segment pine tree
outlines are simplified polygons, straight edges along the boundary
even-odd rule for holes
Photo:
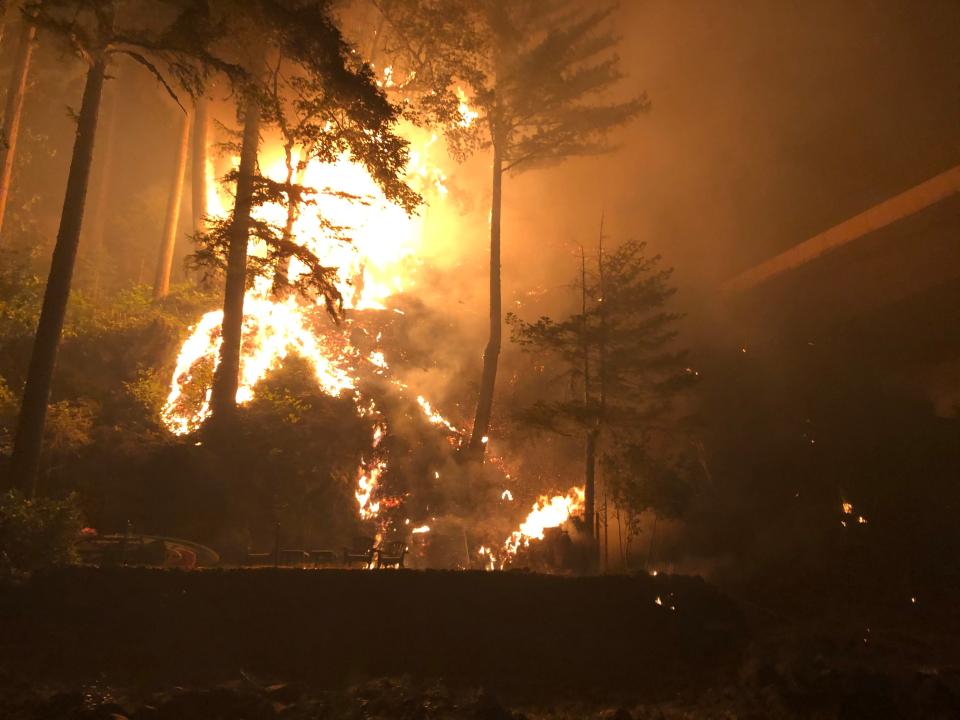
[[[244,91],[244,132],[238,148],[241,160],[238,170],[227,178],[237,182],[235,207],[231,219],[212,223],[209,232],[199,237],[199,248],[193,257],[195,265],[225,269],[226,281],[221,351],[211,393],[211,426],[220,428],[234,416],[239,375],[243,298],[251,273],[270,273],[284,285],[286,263],[294,256],[309,269],[296,280],[296,289],[306,294],[323,297],[331,314],[337,316],[342,306],[331,269],[326,267],[303,245],[296,242],[290,232],[304,195],[313,190],[297,184],[292,149],[300,148],[303,163],[312,158],[331,163],[347,151],[354,161],[364,165],[387,197],[411,212],[420,200],[402,181],[408,157],[407,143],[392,131],[399,114],[376,85],[369,67],[358,63],[331,16],[330,2],[299,2],[295,0],[262,0],[249,3],[238,17],[249,37],[259,44],[256,58],[247,64],[251,81]],[[260,124],[280,126],[288,151],[288,178],[283,184],[260,175],[256,162]],[[255,206],[279,201],[289,208],[286,228],[277,228],[251,215]],[[247,245],[252,237],[262,242],[267,250],[265,257],[247,259]]]
[[[211,421],[223,423],[233,417],[239,380],[244,296],[247,288],[247,257],[253,204],[254,180],[257,170],[257,156],[259,144],[261,104],[254,89],[248,89],[243,117],[243,131],[239,165],[235,176],[236,190],[232,217],[211,230],[211,237],[222,239],[225,275],[223,315],[221,334],[222,340],[219,359],[211,390]]]
[[[397,61],[405,73],[400,83],[405,92],[421,91],[420,113],[444,121],[449,147],[458,159],[480,150],[492,151],[490,247],[489,332],[469,449],[470,457],[483,457],[491,419],[502,336],[501,273],[501,216],[504,176],[558,163],[573,156],[596,154],[610,149],[606,133],[634,118],[649,106],[645,96],[618,102],[605,102],[601,97],[622,78],[615,50],[618,39],[609,29],[615,4],[592,5],[574,0],[374,0],[391,25],[391,36],[383,40],[383,52]],[[467,104],[480,114],[476,122],[456,114],[462,102],[456,91],[462,85],[469,89]]]
[[[52,379],[65,316],[82,224],[103,87],[112,56],[125,54],[148,70],[177,99],[173,87],[159,68],[164,67],[177,85],[194,94],[198,93],[210,64],[227,68],[207,54],[206,47],[212,37],[211,27],[203,22],[203,4],[184,0],[172,0],[164,5],[175,12],[170,23],[165,23],[152,12],[157,6],[144,0],[140,13],[124,13],[125,18],[135,20],[130,28],[117,21],[117,0],[38,0],[24,8],[40,29],[70,46],[89,66],[77,121],[78,125],[60,222],[28,370],[15,439],[11,472],[14,485],[29,493],[34,493]],[[142,23],[144,18],[158,21],[153,23]]]
[[[121,79],[120,63],[116,62],[110,67],[111,83],[105,84],[98,124],[98,133],[104,138],[95,155],[91,171],[91,188],[85,211],[84,230],[80,240],[85,258],[86,279],[90,288],[90,296],[96,304],[100,298],[103,270],[103,251],[106,241],[107,215],[108,202],[111,198],[111,178],[114,171],[118,98],[122,86]]]
[[[592,532],[595,506],[595,471],[598,459],[604,467],[604,480],[617,500],[626,503],[635,497],[636,466],[628,467],[630,458],[639,459],[641,447],[650,451],[650,433],[665,428],[673,432],[674,398],[694,381],[695,374],[687,365],[685,352],[674,349],[678,316],[665,308],[675,290],[670,285],[671,270],[660,268],[660,256],[646,256],[644,243],[628,241],[606,255],[600,245],[595,272],[589,274],[583,254],[580,281],[580,312],[557,321],[545,316],[529,323],[510,313],[507,318],[513,341],[542,358],[553,358],[553,366],[561,368],[549,399],[542,399],[521,412],[521,419],[532,426],[554,433],[583,436],[585,447],[585,522]],[[580,388],[571,394],[569,387]]]

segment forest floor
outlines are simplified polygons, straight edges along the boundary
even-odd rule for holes
[[[0,594],[0,717],[15,719],[257,719],[290,718],[441,720],[752,718],[960,718],[960,632],[948,599],[894,609],[827,603],[788,616],[744,600],[736,602],[698,578],[638,575],[570,578],[518,573],[389,572],[280,570],[176,572],[133,569],[101,570],[80,568],[37,576]]]

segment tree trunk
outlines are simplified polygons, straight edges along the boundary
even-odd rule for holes
[[[608,502],[607,488],[602,475],[600,483],[603,489],[602,496],[602,516],[603,538],[603,571],[608,573],[609,567],[609,525]],[[602,465],[599,467],[602,469]]]
[[[596,485],[595,481],[596,461],[596,445],[597,435],[596,430],[587,430],[585,446],[585,476],[584,499],[584,511],[585,531],[590,539],[591,547],[597,547],[595,535],[596,531],[595,523],[596,511]],[[592,562],[596,560],[595,553],[591,554]]]
[[[7,0],[0,0],[0,49],[2,49],[6,26]]]
[[[491,418],[499,356],[502,342],[501,315],[501,215],[503,164],[501,143],[495,140],[494,145],[490,241],[490,278],[489,339],[483,356],[483,368],[474,423],[469,448],[470,457],[481,460],[486,449],[489,426]]]
[[[87,208],[86,231],[81,239],[86,248],[88,277],[91,287],[90,293],[95,305],[99,302],[102,277],[102,261],[105,236],[105,222],[113,165],[113,154],[117,109],[119,69],[116,65],[111,68],[112,83],[105,86],[99,115],[101,129],[100,133],[103,138],[99,164],[95,159],[92,175],[92,182],[95,199]]]
[[[590,349],[587,294],[588,294],[585,255],[585,250],[581,245],[581,299],[583,371],[583,395],[584,409],[589,423],[590,412],[593,405],[591,394],[591,382]],[[585,530],[593,543],[594,532],[596,482],[595,478],[596,462],[596,431],[592,428],[588,428],[586,435],[584,465],[585,478],[584,487],[585,505],[584,510]]]
[[[278,298],[283,298],[289,290],[289,273],[290,257],[284,254],[277,264],[274,274],[271,293]],[[298,162],[296,166],[293,162],[293,145],[289,141],[285,146],[285,165],[287,170],[286,179],[286,185],[301,184],[305,168]],[[285,246],[293,240],[293,231],[298,215],[298,205],[291,197],[287,197],[287,206],[286,223],[283,231],[282,240]]]
[[[192,202],[193,228],[195,233],[201,233],[206,229],[205,220],[208,213],[207,200],[208,191],[206,170],[207,160],[208,105],[207,99],[202,97],[196,100],[193,126],[191,182],[192,190]]]
[[[0,138],[0,230],[2,230],[6,206],[8,201],[20,122],[29,68],[36,31],[36,26],[24,18],[14,64],[12,68],[8,87],[5,110]]]
[[[604,261],[603,233],[604,227],[604,217],[601,218],[598,253],[598,269],[600,298],[598,303],[600,326],[600,331],[598,340],[599,368],[599,404],[598,427],[602,428],[605,423],[606,395],[607,387],[607,326],[606,309],[607,305]]]
[[[252,93],[247,101],[240,161],[234,208],[230,232],[230,245],[228,251],[222,332],[222,341],[218,366],[214,376],[211,398],[212,423],[219,425],[231,420],[235,412],[240,366],[244,298],[246,287],[246,264],[254,179],[259,141],[260,108],[256,97]]]
[[[31,495],[35,493],[36,476],[40,459],[45,419],[55,361],[63,326],[82,223],[107,60],[105,55],[99,55],[88,70],[59,229],[28,371],[15,440],[12,461],[12,476],[15,486]]]
[[[188,152],[190,146],[191,128],[191,119],[185,112],[182,119],[182,128],[174,176],[166,212],[164,231],[154,279],[153,296],[155,300],[163,298],[168,294],[172,264],[179,222]]]
[[[377,22],[374,27],[373,36],[371,40],[368,62],[374,68],[382,34],[386,23],[386,16],[381,12]],[[389,4],[384,9],[386,12]]]
[[[658,517],[654,512],[654,517],[645,565],[645,569],[649,572],[653,562],[653,552],[657,526]]]
[[[608,565],[608,525],[606,487],[603,469],[602,435],[605,425],[605,420],[607,385],[607,331],[604,258],[603,240],[604,222],[605,218],[602,213],[599,233],[598,262],[599,290],[598,314],[599,318],[598,357],[599,403],[595,427],[594,448],[600,445],[601,451],[598,455],[597,460],[604,486],[604,500],[603,504],[604,520],[604,571]]]

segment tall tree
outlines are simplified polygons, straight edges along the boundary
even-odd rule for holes
[[[671,271],[659,268],[660,257],[646,255],[644,244],[629,240],[608,254],[598,254],[596,271],[588,274],[583,256],[580,278],[580,312],[556,321],[546,316],[529,323],[510,313],[507,318],[515,342],[536,354],[540,363],[547,356],[561,372],[551,374],[558,381],[547,389],[547,397],[524,409],[519,416],[534,427],[565,435],[581,435],[585,446],[585,522],[594,531],[595,471],[598,459],[604,468],[604,481],[610,484],[615,499],[626,503],[637,496],[634,485],[644,479],[626,468],[625,458],[639,458],[643,447],[651,457],[651,435],[664,432],[681,435],[680,426],[674,422],[676,395],[692,384],[696,374],[686,366],[686,353],[674,349],[678,316],[664,308],[674,292],[669,282]],[[568,389],[580,385],[574,394]]]
[[[237,183],[235,207],[229,222],[216,222],[201,240],[195,262],[224,269],[226,276],[221,350],[211,392],[211,427],[221,427],[233,417],[240,370],[244,295],[249,280],[247,246],[253,237],[266,247],[265,257],[258,257],[253,272],[284,276],[284,265],[295,255],[308,270],[296,279],[296,288],[304,292],[323,296],[331,313],[337,315],[341,301],[330,272],[306,246],[289,235],[296,207],[310,190],[297,184],[289,157],[287,182],[278,183],[259,174],[257,160],[260,122],[281,126],[289,154],[294,146],[301,148],[301,158],[333,162],[345,153],[365,166],[387,197],[412,212],[421,199],[402,182],[408,157],[407,144],[392,131],[399,114],[376,85],[369,67],[358,62],[334,21],[329,1],[303,3],[296,0],[262,0],[248,4],[244,22],[255,21],[252,30],[264,45],[245,96],[244,129],[240,147],[240,167],[227,177]],[[288,226],[280,229],[250,215],[254,207],[271,201],[288,205]]]
[[[86,250],[87,260],[86,264],[89,271],[90,295],[95,304],[99,301],[103,275],[103,252],[106,236],[108,202],[110,198],[111,180],[114,164],[115,129],[117,120],[117,105],[120,83],[119,63],[115,62],[110,68],[112,82],[104,86],[104,96],[100,112],[100,134],[104,136],[104,142],[99,147],[99,163],[95,157],[92,169],[93,200],[88,200],[86,212],[89,218],[85,223],[85,231],[81,239],[82,244],[88,244]]]
[[[165,221],[153,286],[153,299],[163,299],[168,293],[177,233],[179,226],[184,181],[191,136],[191,117],[184,111],[181,117],[181,128],[174,170],[165,217]]]
[[[26,7],[40,28],[67,42],[88,65],[61,218],[26,380],[14,445],[11,471],[14,484],[29,493],[34,493],[51,384],[68,301],[82,223],[103,87],[111,57],[118,53],[126,54],[151,72],[174,95],[172,87],[161,74],[157,62],[165,63],[172,76],[193,95],[201,86],[206,66],[198,62],[199,57],[206,58],[204,29],[196,3],[184,0],[169,3],[180,12],[169,22],[145,30],[143,18],[155,19],[155,5],[148,3],[139,12],[125,13],[126,18],[132,20],[131,28],[117,22],[117,0],[39,0]],[[190,28],[189,34],[181,32],[184,27]]]
[[[504,175],[558,163],[570,157],[608,151],[607,132],[627,122],[649,106],[645,95],[620,102],[605,102],[602,97],[622,78],[615,50],[618,39],[610,28],[615,7],[614,3],[589,3],[582,0],[391,0],[374,0],[392,26],[392,40],[382,40],[384,52],[397,58],[412,88],[424,88],[431,107],[442,118],[452,108],[461,108],[463,100],[457,93],[458,85],[469,87],[467,104],[480,114],[477,123],[466,116],[446,125],[448,142],[456,157],[464,157],[477,149],[489,149],[492,154],[490,233],[489,330],[469,451],[471,457],[483,457],[490,426],[502,339],[501,220]]]
[[[0,128],[0,230],[2,230],[6,207],[9,195],[16,149],[30,63],[36,32],[36,25],[26,11],[21,19],[21,27],[17,50],[8,84],[2,128]]]
[[[226,229],[226,246],[225,281],[220,355],[211,390],[211,422],[222,423],[231,419],[235,410],[240,369],[244,299],[247,287],[247,254],[250,235],[251,216],[259,143],[261,107],[257,93],[250,89],[243,114],[243,131],[239,165],[236,175],[235,205],[229,225]]]
[[[207,202],[208,187],[207,183],[208,133],[209,122],[208,113],[208,100],[204,97],[199,97],[195,100],[193,119],[193,130],[191,148],[191,181],[193,233],[201,233],[205,231],[205,221],[208,213]]]

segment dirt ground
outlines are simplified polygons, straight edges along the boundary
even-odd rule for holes
[[[221,718],[364,718],[514,720],[522,718],[603,718],[609,720],[652,718],[960,718],[960,671],[954,642],[936,622],[861,627],[845,613],[791,619],[728,597],[700,579],[676,576],[555,577],[522,573],[393,572],[264,570],[191,572],[77,568],[38,576],[0,594],[0,717],[18,719]]]

